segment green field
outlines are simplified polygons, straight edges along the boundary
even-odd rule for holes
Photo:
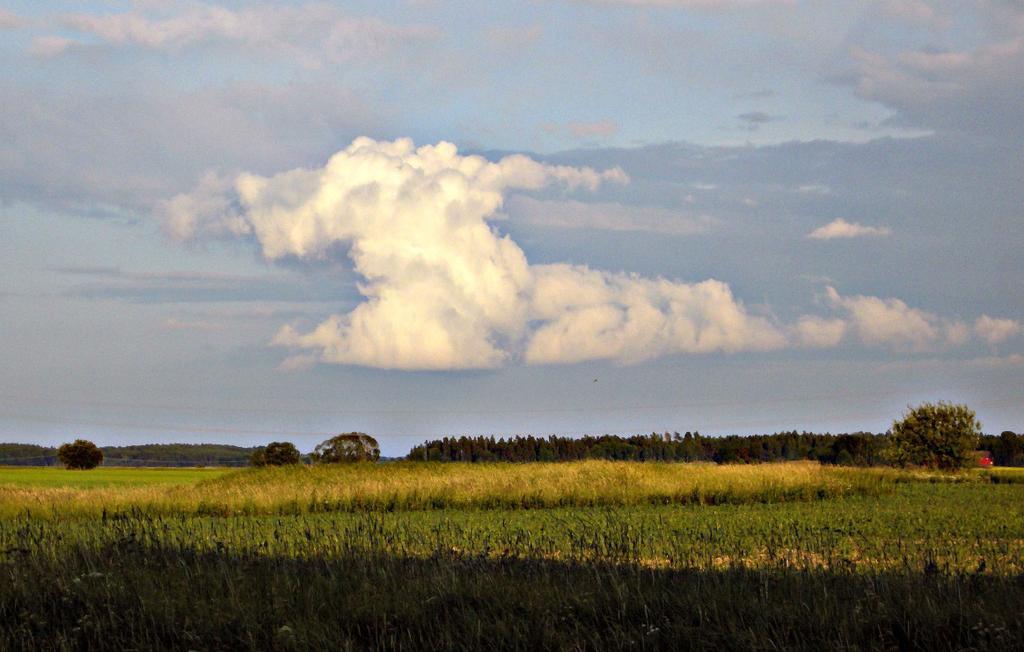
[[[0,467],[0,486],[47,488],[59,487],[64,488],[94,488],[187,485],[229,473],[230,469],[218,468],[145,468],[129,467],[99,468],[88,471],[72,470],[49,467]]]
[[[517,465],[402,464],[231,471],[197,471],[193,484],[144,483],[119,487],[54,486],[44,473],[34,487],[0,480],[0,639],[6,649],[488,649],[662,649],[668,648],[785,649],[1012,649],[1024,646],[1024,485],[1020,471],[976,472],[950,476],[879,469],[845,469],[804,463],[738,466],[588,462]],[[144,477],[165,471],[132,470]]]

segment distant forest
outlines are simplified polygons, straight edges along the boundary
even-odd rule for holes
[[[766,435],[708,437],[695,433],[656,433],[626,437],[613,435],[587,436],[581,438],[518,436],[509,438],[479,437],[446,438],[427,442],[412,449],[406,459],[418,461],[472,462],[500,461],[523,462],[595,459],[646,461],[706,461],[718,463],[755,463],[792,460],[812,460],[827,464],[868,466],[888,463],[889,435],[860,432],[847,434],[820,434],[792,431]],[[1000,466],[1024,466],[1024,436],[1007,431],[998,436],[982,435],[979,449],[990,452],[994,463]]]
[[[104,455],[103,465],[135,467],[146,466],[188,467],[197,466],[247,466],[254,448],[219,444],[147,444],[127,446],[109,446],[101,448]],[[41,466],[59,465],[56,448],[30,444],[0,443],[0,465]]]
[[[503,461],[512,462],[563,461],[591,459],[646,461],[705,461],[719,463],[755,463],[791,460],[810,460],[828,464],[869,466],[887,463],[888,435],[861,432],[842,434],[820,434],[791,431],[765,435],[704,436],[698,433],[656,433],[626,437],[615,435],[585,436],[580,438],[520,436],[506,438],[461,436],[429,441],[412,449],[405,459],[416,461],[469,462]],[[218,444],[147,444],[143,445],[102,447],[105,466],[247,466],[255,448]],[[997,466],[1024,466],[1024,435],[1006,431],[999,435],[982,435],[979,448],[990,453]],[[0,465],[48,466],[59,465],[56,448],[29,444],[0,443]]]

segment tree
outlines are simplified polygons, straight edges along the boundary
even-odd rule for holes
[[[266,466],[279,466],[299,464],[301,460],[300,454],[297,448],[291,442],[272,442],[264,447],[260,447],[255,450],[250,458],[250,465],[259,467]]]
[[[1016,434],[1011,431],[1003,431],[1000,436],[999,443],[1000,463],[1009,466],[1017,466],[1024,465],[1024,436]]]
[[[898,462],[904,465],[910,464],[945,470],[954,470],[962,468],[970,464],[978,444],[981,426],[974,411],[965,405],[940,402],[936,404],[926,403],[910,410],[903,418],[893,423],[892,436]]]
[[[314,462],[319,463],[335,463],[369,461],[377,461],[380,456],[379,444],[376,439],[364,433],[353,432],[335,436],[323,442],[316,447],[311,455]]]
[[[58,450],[58,457],[67,469],[93,469],[103,461],[103,453],[93,442],[82,439],[78,439],[71,443],[64,443]]]

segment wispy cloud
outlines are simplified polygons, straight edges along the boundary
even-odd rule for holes
[[[26,24],[26,21],[18,16],[6,10],[0,9],[0,29],[16,29],[22,27]]]
[[[761,111],[751,111],[737,115],[737,119],[746,124],[750,128],[755,129],[764,124],[778,120],[780,118]]]
[[[36,57],[45,58],[54,57],[62,53],[76,43],[70,39],[59,36],[43,36],[34,38],[29,45],[29,53]]]
[[[971,359],[967,362],[973,366],[995,369],[1011,368],[1024,366],[1024,355],[1016,353],[1003,356],[990,356]]]
[[[188,321],[172,318],[164,321],[164,326],[167,330],[176,331],[182,330],[187,331],[212,332],[225,330],[228,326],[222,322],[202,321]]]
[[[605,119],[593,122],[571,122],[567,124],[568,131],[574,136],[581,138],[598,136],[605,137],[613,135],[618,131],[618,125],[613,121]]]
[[[608,119],[593,121],[575,121],[564,124],[549,122],[540,125],[540,129],[544,134],[565,139],[580,140],[598,138],[606,138],[617,133],[619,128],[616,122]]]
[[[570,229],[590,229],[626,232],[642,232],[684,236],[705,233],[718,225],[718,220],[708,215],[662,208],[629,206],[623,204],[599,202],[589,203],[572,200],[541,200],[515,194],[506,202],[506,210],[514,221],[541,226]]]
[[[734,94],[731,98],[735,99],[768,99],[777,96],[777,92],[772,89],[764,88],[762,89]]]
[[[522,48],[536,43],[544,35],[544,29],[540,23],[526,26],[505,26],[486,29],[485,38],[490,45],[499,48]]]
[[[951,21],[949,16],[933,2],[925,0],[874,0],[874,3],[885,16],[916,24],[931,25],[938,27],[946,27],[950,25]]]
[[[322,148],[324,142],[378,128],[388,109],[372,106],[372,98],[335,84],[238,82],[186,90],[144,84],[111,92],[101,86],[80,89],[40,86],[25,87],[0,79],[0,200],[27,201],[74,212],[129,212],[136,215],[152,210],[152,202],[191,187],[206,169],[276,168],[292,165]]]
[[[645,7],[656,7],[690,9],[711,10],[721,10],[748,7],[775,6],[792,6],[796,4],[796,0],[577,0],[588,4],[603,5],[615,5]]]
[[[59,21],[64,29],[82,35],[82,40],[68,41],[60,51],[52,40],[54,54],[72,47],[97,42],[116,47],[135,47],[154,50],[180,50],[191,47],[215,44],[232,44],[254,50],[263,50],[291,57],[306,65],[316,66],[325,62],[342,63],[358,59],[378,58],[395,50],[437,40],[441,34],[436,28],[422,25],[396,25],[374,18],[351,16],[328,4],[313,3],[294,6],[258,6],[236,9],[207,4],[193,4],[178,12],[151,12],[141,9],[106,15],[80,13],[63,15]]]
[[[85,299],[116,300],[138,303],[185,303],[277,301],[300,303],[304,302],[337,301],[340,296],[354,296],[355,287],[345,275],[332,274],[327,278],[314,279],[306,275],[294,275],[281,273],[255,276],[185,271],[157,272],[139,272],[123,270],[117,267],[56,267],[48,270],[79,280],[65,291],[66,295]],[[214,321],[204,319],[192,321]]]

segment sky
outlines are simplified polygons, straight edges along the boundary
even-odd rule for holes
[[[337,432],[363,431],[378,437],[385,455],[401,455],[426,438],[464,434],[703,433],[885,431],[911,404],[942,399],[975,408],[986,432],[1024,429],[1024,6],[1022,0],[535,0],[524,2],[201,2],[0,2],[0,440],[49,444],[85,437],[100,443],[293,441],[304,451]]]

